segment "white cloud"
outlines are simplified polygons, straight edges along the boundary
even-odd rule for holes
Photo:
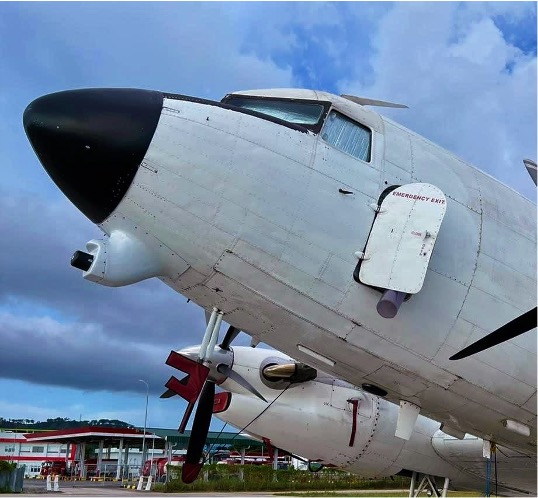
[[[501,31],[497,28],[491,18],[484,18],[471,26],[468,32],[461,42],[448,47],[448,56],[461,58],[475,64],[480,65],[494,75],[502,72],[505,68],[507,62],[516,58],[520,52],[517,48],[507,44],[503,38]]]
[[[536,158],[536,56],[526,54],[509,42],[492,20],[493,13],[510,11],[506,4],[502,8],[484,6],[468,11],[465,5],[449,3],[404,3],[396,5],[381,21],[373,40],[375,51],[371,55],[371,63],[374,70],[373,81],[368,86],[350,78],[339,83],[342,92],[405,103],[412,108],[407,111],[381,111],[385,114],[450,150],[533,199],[536,192],[522,164],[523,157]]]
[[[0,399],[0,412],[3,418],[8,419],[12,418],[17,419],[29,419],[38,421],[50,418],[65,417],[65,410],[61,407],[54,408],[44,407],[39,404],[12,402],[6,400]]]

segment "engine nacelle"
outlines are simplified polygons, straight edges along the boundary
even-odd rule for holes
[[[268,410],[248,427],[249,432],[270,439],[273,445],[309,459],[352,469],[365,476],[388,476],[398,473],[404,467],[395,463],[406,441],[394,437],[399,407],[373,396],[345,386],[340,381],[327,379],[327,382],[310,382],[290,386]],[[268,406],[251,396],[233,393],[227,409],[217,414],[218,417],[238,427],[246,426]],[[353,410],[357,402],[357,412]]]
[[[389,476],[404,471],[449,478],[451,485],[460,489],[483,489],[486,466],[482,451],[483,440],[469,435],[461,440],[439,431],[440,423],[419,414],[408,440],[396,436],[400,406],[320,372],[305,370],[310,375],[298,382],[292,380],[299,364],[281,352],[237,346],[233,348],[234,357],[233,368],[268,400],[269,405],[229,378],[219,385],[225,392],[217,394],[214,412],[217,417],[238,428],[247,428],[248,433],[270,440],[273,446],[312,461],[334,465],[365,477]],[[497,458],[500,477],[498,484],[499,491],[512,496],[524,490],[536,491],[536,459],[499,447]]]

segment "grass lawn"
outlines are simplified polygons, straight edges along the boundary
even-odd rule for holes
[[[318,498],[327,497],[359,497],[363,498],[369,496],[377,497],[381,498],[386,497],[409,497],[409,491],[399,491],[381,490],[376,492],[375,490],[351,491],[344,491],[310,492],[300,492],[278,493],[274,495],[281,496],[306,497],[320,497]],[[448,491],[448,497],[481,497],[484,495],[479,492]],[[420,496],[426,496],[423,492]]]

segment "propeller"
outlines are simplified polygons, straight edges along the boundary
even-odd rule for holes
[[[267,403],[267,401],[259,391],[258,391],[244,378],[230,367],[224,364],[221,364],[216,367],[218,372],[233,380],[263,401]]]
[[[160,398],[165,399],[167,399],[176,395],[177,395],[176,392],[171,389],[167,389],[164,393],[160,395]]]
[[[205,384],[200,395],[198,406],[192,428],[184,463],[182,469],[182,481],[187,484],[192,483],[197,477],[203,465],[202,456],[208,433],[212,415],[215,393],[215,383],[208,380]]]
[[[237,371],[233,370],[233,351],[230,346],[241,330],[230,325],[221,344],[209,349],[206,354],[201,352],[203,346],[170,353],[166,363],[188,374],[181,381],[172,376],[166,384],[167,390],[159,397],[167,399],[177,394],[187,401],[188,405],[179,428],[179,432],[183,433],[197,399],[198,403],[187,449],[185,463],[182,468],[182,479],[184,483],[192,483],[197,477],[203,465],[202,456],[212,416],[215,397],[215,385],[224,382],[227,378],[231,379],[256,396],[266,402],[268,401],[244,378]],[[213,346],[216,341],[216,335],[214,339]]]
[[[356,103],[363,106],[369,105],[370,106],[384,107],[399,108],[408,108],[407,105],[378,100],[371,99],[344,94],[342,94],[341,97]]]
[[[521,315],[489,334],[463,349],[454,355],[450,357],[450,360],[459,360],[475,354],[490,348],[520,335],[532,329],[537,327],[537,306],[535,308]]]

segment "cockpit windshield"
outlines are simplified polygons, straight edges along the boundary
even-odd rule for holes
[[[222,102],[236,107],[252,111],[290,123],[304,127],[317,133],[321,127],[322,121],[325,114],[328,109],[329,103],[313,101],[289,100],[284,99],[247,97],[236,95],[228,95]]]

